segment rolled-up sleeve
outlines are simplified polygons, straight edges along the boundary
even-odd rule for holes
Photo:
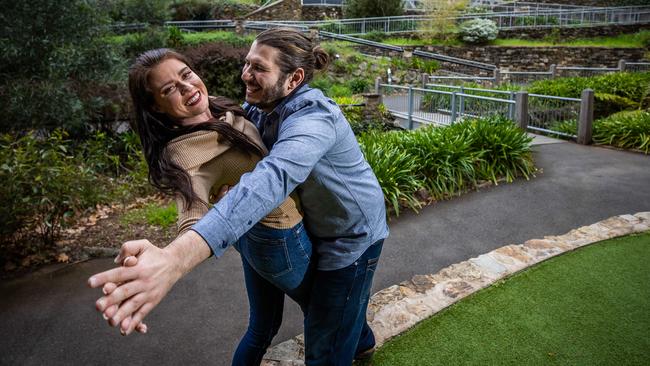
[[[253,171],[242,175],[240,181],[200,220],[192,228],[207,242],[215,256],[219,257],[224,253],[228,246],[232,244],[256,223],[284,201],[297,186],[306,180],[316,164],[331,148],[336,140],[335,116],[326,104],[316,101],[306,101],[280,124],[278,139],[268,155],[258,163]]]

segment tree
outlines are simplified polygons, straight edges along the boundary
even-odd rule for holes
[[[94,94],[99,86],[124,81],[125,65],[119,50],[105,40],[108,18],[98,11],[94,0],[50,0],[8,1],[2,0],[0,46],[3,51],[0,55],[0,108],[3,112],[0,132],[17,131],[33,128],[53,128],[57,127],[80,128],[95,117],[97,109],[105,107],[106,101]]]
[[[403,14],[403,7],[402,0],[383,0],[379,1],[375,0],[348,0],[344,8],[344,14],[346,18],[356,18],[377,17],[398,16]]]

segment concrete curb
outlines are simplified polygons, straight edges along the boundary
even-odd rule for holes
[[[402,333],[416,324],[469,295],[489,286],[495,282],[550,258],[602,240],[650,230],[650,212],[641,212],[634,215],[625,215],[615,216],[591,225],[578,228],[563,235],[529,240],[522,244],[511,244],[463,262],[451,265],[432,275],[416,275],[411,279],[377,292],[371,297],[367,315],[369,323],[375,334],[378,347],[391,338]],[[262,363],[263,366],[293,366],[304,365],[304,343],[302,334],[269,349]]]

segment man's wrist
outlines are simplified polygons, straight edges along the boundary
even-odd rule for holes
[[[211,251],[208,245],[205,241],[199,234],[192,230],[189,230],[177,238],[164,249],[169,254],[172,259],[173,269],[178,277],[179,278],[191,271],[191,270],[210,256]]]

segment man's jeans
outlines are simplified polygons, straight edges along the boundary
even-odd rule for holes
[[[282,320],[285,293],[302,306],[303,312],[311,290],[311,276],[314,272],[311,261],[312,247],[303,224],[299,224],[290,229],[274,229],[257,224],[234,245],[241,255],[250,308],[249,326],[233,357],[232,365],[259,365],[267,349],[280,327]]]
[[[327,365],[331,366],[346,365],[351,365],[355,354],[374,347],[375,343],[374,336],[366,321],[366,313],[374,274],[383,245],[383,239],[369,247],[359,259],[349,266],[338,270],[330,271],[315,271],[313,287],[305,320],[305,361],[308,366]]]

